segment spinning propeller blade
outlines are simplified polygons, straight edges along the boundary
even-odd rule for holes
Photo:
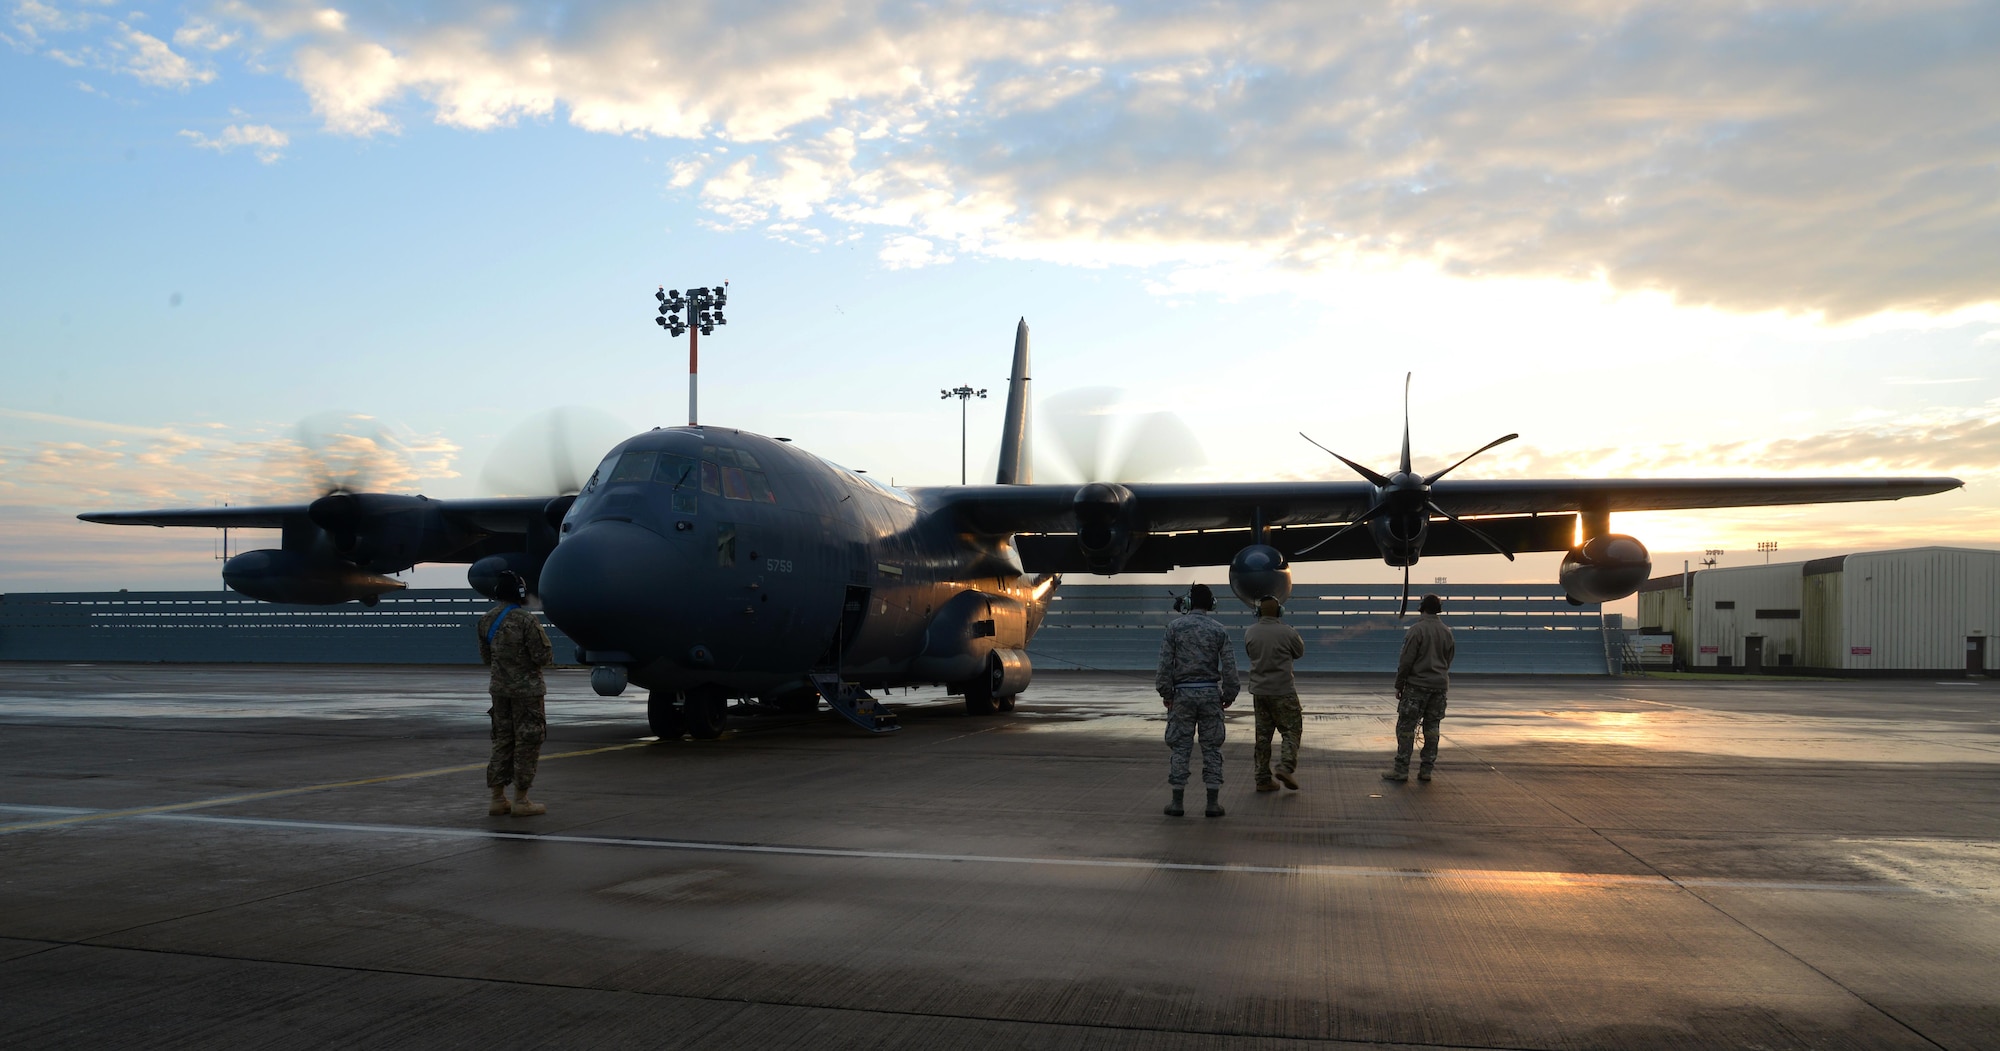
[[[1408,474],[1412,469],[1409,402],[1411,379],[1413,373],[1406,373],[1405,404],[1405,421],[1399,469],[1401,473]]]
[[[1124,391],[1114,387],[1093,387],[1060,392],[1043,400],[1037,409],[1038,422],[1054,453],[1084,482],[1131,482],[1163,479],[1182,469],[1206,463],[1206,456],[1192,428],[1174,412],[1144,412],[1128,402]]]
[[[1484,543],[1497,553],[1501,554],[1510,561],[1515,561],[1515,555],[1500,545],[1489,536],[1433,502],[1426,502],[1427,509],[1431,512],[1442,516],[1461,527]]]
[[[1334,533],[1294,553],[1291,557],[1300,557],[1365,524],[1384,511],[1388,505],[1388,501],[1382,501],[1370,508],[1359,517]]]
[[[1500,445],[1513,440],[1519,437],[1518,433],[1511,433],[1488,443],[1459,461],[1426,477],[1424,481],[1426,485],[1434,483],[1441,478],[1478,455]]]
[[[1387,487],[1390,483],[1389,479],[1375,471],[1351,460],[1312,439],[1303,432],[1299,432],[1300,436],[1318,448],[1341,461],[1377,487]]]
[[[1410,566],[1406,564],[1403,568],[1403,584],[1401,602],[1398,615],[1399,619],[1403,618],[1407,613],[1408,601],[1410,593]]]

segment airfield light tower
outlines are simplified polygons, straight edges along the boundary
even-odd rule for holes
[[[1778,543],[1774,541],[1762,541],[1757,543],[1757,549],[1765,555],[1767,565],[1769,564],[1772,553],[1778,549]]]
[[[966,385],[951,389],[941,390],[941,400],[957,397],[961,402],[961,484],[967,484],[967,410],[970,399],[974,397],[985,399],[987,395],[987,389],[975,389]]]
[[[708,288],[689,288],[683,296],[682,290],[661,288],[655,293],[659,306],[655,322],[671,336],[676,337],[686,333],[689,339],[689,426],[698,426],[698,335],[712,335],[714,327],[727,324],[721,310],[726,304],[729,283],[726,279],[723,286]]]

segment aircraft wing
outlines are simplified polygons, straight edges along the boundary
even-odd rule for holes
[[[1436,503],[1458,515],[1528,515],[1566,512],[1663,510],[1889,500],[1940,493],[1963,485],[1951,477],[1896,477],[1890,478],[1641,479],[1468,480],[1439,482],[1430,492]],[[1260,517],[1266,527],[1344,523],[1361,516],[1374,502],[1375,488],[1364,481],[1296,482],[1129,483],[1140,527],[1151,533],[1249,528]],[[912,490],[925,505],[954,512],[969,531],[987,535],[1075,531],[1071,505],[1079,486],[1038,484],[949,487]]]
[[[304,520],[309,509],[307,504],[171,509],[85,513],[77,516],[80,520],[100,524],[225,528],[252,528],[275,529],[283,528],[287,520]]]
[[[207,528],[282,529],[289,523],[309,523],[310,503],[273,505],[94,512],[77,515],[83,521],[101,524]],[[526,533],[530,522],[541,515],[553,497],[428,500],[449,522],[488,533]]]

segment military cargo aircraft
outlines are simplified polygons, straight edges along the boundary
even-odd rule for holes
[[[864,728],[886,733],[895,720],[866,690],[942,683],[975,714],[1010,710],[1032,676],[1027,650],[1062,574],[1158,573],[1182,567],[1227,566],[1231,590],[1243,601],[1290,595],[1292,560],[1379,558],[1406,570],[1424,555],[1565,551],[1559,580],[1573,602],[1604,602],[1632,594],[1651,572],[1644,544],[1610,530],[1612,512],[1901,499],[1960,487],[1957,478],[1443,480],[1466,460],[1424,476],[1412,470],[1407,413],[1399,469],[1387,476],[1340,457],[1363,481],[1034,484],[1030,444],[1028,326],[1018,325],[995,484],[894,488],[775,438],[709,425],[652,429],[617,444],[575,494],[461,500],[343,490],[297,505],[89,513],[81,519],[107,524],[280,529],[280,547],[237,554],[224,565],[226,584],[253,599],[293,603],[371,602],[403,585],[388,575],[425,562],[468,562],[470,585],[490,597],[502,570],[520,572],[552,621],[575,641],[600,693],[616,695],[630,682],[650,690],[649,722],[661,736],[717,737],[730,698],[755,698],[784,709],[815,710],[821,699]]]

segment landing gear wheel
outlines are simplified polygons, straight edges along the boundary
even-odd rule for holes
[[[649,693],[647,704],[648,724],[653,733],[663,741],[678,741],[687,732],[681,712],[676,703],[677,694],[671,691],[654,690]]]
[[[1003,681],[1003,670],[998,660],[989,659],[986,669],[978,676],[963,683],[963,690],[967,714],[976,716],[993,714],[1000,699],[995,693]]]
[[[713,740],[721,735],[726,723],[727,696],[719,687],[705,686],[687,692],[684,704],[684,718],[689,735],[698,740]]]

